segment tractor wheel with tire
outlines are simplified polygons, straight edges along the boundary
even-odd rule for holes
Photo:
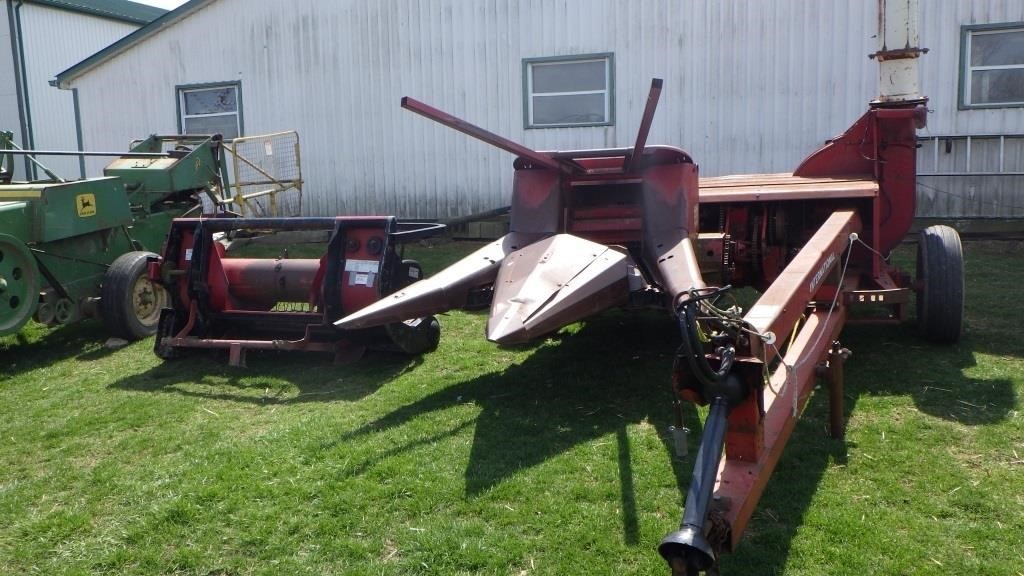
[[[36,264],[36,260],[28,246],[17,237],[0,233],[0,335],[15,333],[30,319],[37,310],[41,280],[41,275]]]
[[[438,347],[440,332],[440,324],[433,315],[408,321],[391,323],[384,326],[386,332],[394,349],[404,354],[417,355],[432,351]]]
[[[950,344],[958,342],[963,332],[965,291],[964,286],[964,264],[962,246],[958,232],[949,226],[936,225],[920,230],[917,254],[917,317],[918,327],[925,339],[933,342]]]
[[[101,318],[110,335],[128,340],[139,340],[155,333],[162,309],[168,306],[168,294],[162,286],[153,282],[147,277],[148,259],[157,255],[149,252],[136,251],[123,254],[112,263],[105,274],[101,290],[99,308]]]

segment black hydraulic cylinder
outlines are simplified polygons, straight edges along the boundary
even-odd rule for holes
[[[727,399],[718,395],[713,401],[705,425],[685,503],[684,513],[679,530],[666,536],[659,546],[659,552],[667,561],[675,574],[693,575],[712,566],[715,560],[714,550],[705,535],[705,526],[723,449],[730,405]]]

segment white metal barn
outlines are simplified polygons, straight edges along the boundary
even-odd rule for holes
[[[448,218],[477,213],[507,204],[511,183],[511,155],[398,108],[401,96],[410,95],[537,150],[629,146],[635,136],[652,76],[666,80],[649,142],[681,146],[695,157],[703,175],[791,171],[805,155],[850,125],[877,93],[877,65],[867,57],[877,50],[875,1],[723,0],[193,0],[55,76],[57,87],[78,92],[78,125],[86,149],[123,149],[129,139],[152,133],[221,131],[228,136],[295,129],[300,133],[305,187],[304,211],[309,214],[392,213],[403,217]],[[922,83],[931,111],[920,154],[925,175],[921,180],[921,214],[940,216],[1024,216],[1024,201],[1017,190],[1024,170],[1024,107],[1024,0],[923,0],[921,7]]]
[[[123,0],[0,0],[0,126],[0,130],[14,131],[16,143],[23,148],[54,150],[77,150],[80,144],[75,121],[75,91],[58,91],[47,85],[55,74],[108,45],[167,11]],[[79,159],[71,157],[46,157],[40,159],[63,178],[84,177],[84,167]],[[16,178],[25,178],[25,163],[17,162]]]

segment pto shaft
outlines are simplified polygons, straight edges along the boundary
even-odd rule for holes
[[[723,396],[717,396],[711,404],[711,409],[706,421],[686,500],[684,513],[679,530],[667,535],[659,546],[659,552],[669,564],[674,576],[692,576],[711,567],[715,561],[715,554],[705,535],[705,527],[724,444],[728,416],[730,409],[729,403]]]

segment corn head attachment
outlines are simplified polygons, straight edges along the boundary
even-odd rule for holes
[[[402,258],[402,244],[438,233],[444,225],[399,222],[393,217],[281,218],[217,218],[177,218],[172,224],[163,255],[149,264],[150,277],[168,290],[171,305],[162,311],[155,341],[155,354],[169,360],[187,349],[227,349],[230,365],[244,365],[246,349],[333,352],[337,360],[358,358],[368,347],[417,354],[436,348],[440,327],[433,316],[412,317],[366,329],[349,330],[336,328],[333,322],[386,296],[406,289],[424,275],[418,262]],[[226,249],[229,237],[254,233],[303,232],[327,236],[324,252],[315,258],[259,258],[242,256]]]

